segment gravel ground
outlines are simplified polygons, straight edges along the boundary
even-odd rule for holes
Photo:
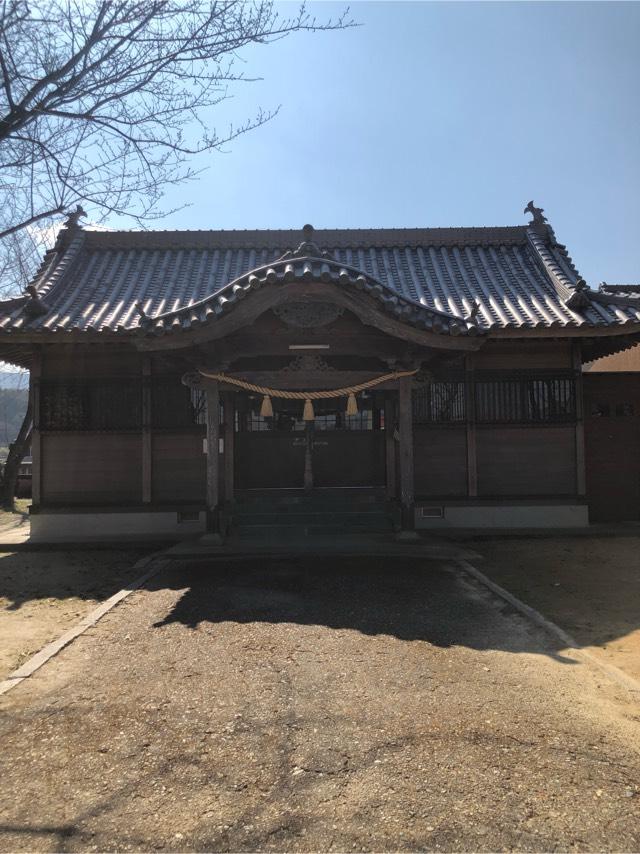
[[[218,851],[434,850],[439,851],[636,851],[640,849],[640,756],[638,699],[597,671],[565,655],[545,635],[450,565],[393,559],[351,558],[208,563],[164,570],[40,671],[0,700],[0,849],[6,851]]]
[[[635,679],[640,680],[640,537],[621,534],[613,537],[579,536],[570,537],[494,538],[484,537],[472,545],[486,559],[477,566],[495,581],[569,632],[578,643],[588,648],[608,663],[620,668]]]
[[[142,573],[133,567],[145,552],[112,550],[96,551],[72,549],[53,551],[40,551],[0,552],[0,681],[22,664],[49,642],[58,638],[68,629],[75,625],[101,602],[124,587]]]

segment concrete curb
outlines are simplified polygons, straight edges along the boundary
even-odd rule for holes
[[[152,564],[149,570],[105,601],[91,612],[80,622],[66,632],[62,636],[46,645],[19,668],[8,675],[0,684],[0,696],[8,692],[30,676],[79,636],[98,622],[101,618],[158,572],[168,563],[160,553],[147,556],[135,563],[133,569],[142,569]]]
[[[462,559],[455,562],[461,569],[510,605],[553,637],[562,641],[566,648],[577,657],[595,666],[606,673],[612,680],[620,684],[632,693],[640,694],[640,682],[627,674],[615,666],[603,661],[582,646],[558,625],[549,620],[536,610],[490,579],[467,560]]]

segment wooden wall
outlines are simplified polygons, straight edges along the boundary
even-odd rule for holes
[[[137,433],[44,433],[39,438],[41,501],[46,504],[151,504],[205,502],[206,459],[202,446],[202,432],[195,430],[156,432],[147,429]],[[475,497],[576,496],[579,479],[578,431],[575,426],[479,426],[470,432],[466,425],[429,426],[416,424],[414,428],[414,462],[415,492],[418,497]],[[84,376],[142,378],[144,359],[139,353],[119,350],[61,347],[42,354],[42,377],[59,379]],[[575,364],[575,353],[568,342],[490,342],[467,362],[467,369],[478,371],[567,370]],[[164,375],[168,367],[161,361],[146,364],[152,376]]]
[[[414,474],[416,495],[422,497],[447,496],[467,496],[467,444],[466,427],[463,425],[435,427],[417,424],[414,427]]]
[[[140,502],[142,498],[142,443],[141,436],[133,434],[89,433],[52,433],[42,435],[42,502],[49,504],[73,504],[84,503],[107,504]]]
[[[36,432],[35,443],[38,449],[40,502],[47,505],[112,505],[205,503],[206,461],[202,441],[205,428],[181,431],[163,432],[142,429],[138,432]],[[62,346],[43,349],[40,378],[57,380],[93,378],[142,380],[145,361],[141,354],[118,347],[85,347]],[[150,365],[153,376],[165,376],[167,365],[159,360]],[[175,374],[175,381],[180,383],[180,374]]]
[[[602,373],[595,372],[584,376],[585,398],[585,430],[587,493],[591,522],[634,521],[640,520],[640,372],[622,373],[618,372]]]
[[[157,433],[152,435],[152,501],[157,502],[204,502],[206,495],[206,458],[203,452],[203,435],[199,433],[174,432],[176,433]]]
[[[485,497],[510,496],[574,495],[576,491],[575,427],[492,426],[477,428],[477,452],[478,494]]]
[[[570,340],[560,341],[546,341],[543,339],[527,341],[490,341],[477,353],[472,356],[475,370],[487,371],[500,370],[510,371],[523,370],[566,370],[572,368],[572,346]]]
[[[519,497],[575,496],[578,491],[578,454],[576,426],[494,425],[478,425],[471,427],[454,424],[436,427],[416,424],[414,428],[414,465],[415,491],[418,498],[437,497],[452,497],[477,499]],[[527,342],[491,341],[480,351],[467,359],[467,371],[483,372],[540,371],[567,371],[574,367],[575,354],[569,341],[542,341]]]
[[[143,501],[142,439],[139,435],[119,433],[45,433],[42,437],[42,502],[48,504],[94,504],[139,503]],[[205,499],[206,481],[202,436],[193,432],[162,434],[152,434],[151,503],[203,503]]]
[[[140,378],[142,373],[143,356],[134,350],[124,350],[120,347],[96,346],[92,347],[68,346],[44,348],[42,363],[42,379],[64,380],[65,378],[84,377],[118,378],[133,377]]]

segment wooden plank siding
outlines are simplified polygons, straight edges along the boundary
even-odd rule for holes
[[[138,503],[142,501],[142,438],[140,434],[96,433],[46,433],[42,435],[42,500],[44,504],[71,504],[92,503],[99,504]]]
[[[475,371],[482,371],[555,370],[565,370],[573,368],[571,341],[555,342],[536,341],[500,342],[488,342],[486,346],[473,355],[473,362]]]
[[[468,492],[467,457],[467,441],[465,425],[437,426],[428,426],[421,424],[415,424],[413,433],[414,437],[414,456],[415,492],[417,497],[454,496],[466,496]]]
[[[120,348],[103,346],[98,348],[74,346],[49,346],[43,348],[42,376],[46,379],[62,380],[68,378],[96,377],[111,378],[140,377],[142,373],[144,356],[132,350],[127,351]]]
[[[590,522],[636,521],[640,519],[640,373],[594,373],[585,373],[583,380],[584,390],[586,483],[590,517]]]
[[[385,467],[390,469],[389,493],[399,495],[395,485],[402,479],[404,504],[411,505],[414,491],[418,498],[469,498],[577,496],[580,485],[576,424],[474,424],[472,401],[467,393],[467,420],[454,423],[396,423],[397,391],[392,391],[385,408],[388,431],[385,437],[374,436],[376,475],[371,482],[383,484]],[[119,503],[176,504],[205,502],[207,457],[203,452],[204,427],[155,429],[151,422],[149,387],[145,385],[142,427],[139,432],[42,432],[41,437],[42,504]],[[98,378],[142,380],[144,359],[136,352],[105,348],[91,352],[83,348],[43,347],[42,378],[57,381]],[[493,341],[467,361],[467,378],[485,372],[572,370],[572,351],[570,343],[529,342],[525,345]],[[302,468],[296,457],[291,473],[283,470],[283,458],[275,452],[264,458],[262,436],[255,439],[256,453],[252,454],[242,433],[234,437],[236,460],[212,460],[214,468],[221,467],[216,499],[231,491],[235,471],[238,489],[245,486],[247,468],[266,476],[270,467],[282,474],[282,486],[300,486],[290,478],[301,476]],[[343,449],[362,439],[361,452],[371,436],[323,436],[327,454],[336,445],[341,451],[334,459],[353,461],[351,467],[345,465],[341,485],[355,464],[356,455]],[[165,377],[172,366],[155,356],[146,357],[146,383]],[[268,447],[277,448],[279,442],[291,444],[295,436],[274,437]],[[344,350],[348,347],[346,332],[353,332],[345,317],[340,321],[345,327]],[[404,457],[400,453],[399,432],[405,440]],[[406,447],[406,438],[413,432],[412,448]],[[347,369],[348,361],[344,355],[341,370]],[[324,446],[318,446],[318,456],[322,455]],[[180,374],[171,375],[179,384]],[[405,393],[405,410],[410,402]],[[304,384],[304,377],[293,379]]]
[[[152,435],[152,500],[159,503],[168,502],[204,502],[206,498],[206,457],[203,451],[204,433],[192,432],[158,433]]]
[[[574,496],[576,492],[575,426],[518,427],[494,425],[488,426],[478,426],[477,436],[478,492],[480,497],[509,496]]]

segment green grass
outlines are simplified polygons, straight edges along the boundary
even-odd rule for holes
[[[8,524],[9,520],[19,515],[24,516],[28,515],[30,505],[32,503],[30,498],[16,498],[14,501],[14,512],[0,509],[0,523]]]

